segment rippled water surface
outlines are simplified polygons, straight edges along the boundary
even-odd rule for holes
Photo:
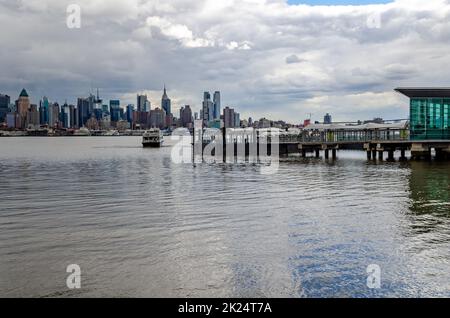
[[[223,165],[211,164],[173,164],[170,144],[160,149],[142,149],[138,137],[70,138],[0,138],[0,296],[66,297],[71,296],[204,297],[379,297],[396,296],[409,297],[450,296],[450,163],[423,162],[389,163],[367,162],[364,152],[340,152],[337,162],[291,156],[282,160],[277,174],[261,175],[259,166],[248,164]],[[70,264],[79,264],[82,272],[82,288],[74,291],[66,287],[66,267]],[[368,289],[366,269],[369,264],[377,264],[382,268],[381,289]]]

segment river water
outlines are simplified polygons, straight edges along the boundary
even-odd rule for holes
[[[63,297],[413,297],[450,296],[450,164],[435,162],[368,162],[364,152],[339,152],[337,161],[292,156],[282,159],[277,173],[266,175],[255,164],[175,164],[171,159],[171,143],[160,149],[142,149],[139,137],[0,138],[0,296]],[[77,263],[81,269],[81,288],[72,290],[66,286],[66,266]],[[366,267],[374,263],[381,269],[380,288],[368,288]]]

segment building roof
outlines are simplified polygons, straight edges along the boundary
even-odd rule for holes
[[[446,97],[450,98],[450,87],[444,88],[445,87],[441,87],[419,88],[421,87],[413,88],[414,87],[409,88],[405,87],[406,88],[397,88],[394,90],[410,98],[435,98],[433,97],[440,98]]]
[[[19,96],[20,97],[29,97],[29,96],[26,90],[23,88]]]
[[[314,130],[320,131],[333,130],[347,130],[345,131],[354,130],[358,131],[363,130],[372,130],[377,129],[381,130],[392,129],[407,129],[407,121],[400,121],[402,122],[384,124],[370,123],[359,125],[332,124],[312,124],[305,127],[304,130],[309,130],[307,131]]]

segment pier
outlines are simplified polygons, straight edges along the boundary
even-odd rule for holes
[[[368,160],[377,160],[396,161],[395,153],[400,153],[398,160],[403,161],[407,160],[407,152],[411,152],[411,160],[430,160],[434,151],[436,159],[450,159],[450,140],[411,140],[408,120],[399,123],[353,125],[339,124],[314,124],[297,131],[282,131],[278,129],[224,129],[218,130],[211,129],[205,130],[206,134],[201,136],[197,133],[197,142],[202,141],[202,152],[208,147],[216,148],[212,153],[214,155],[217,149],[221,149],[223,156],[244,154],[248,156],[254,154],[259,157],[262,146],[269,156],[276,150],[279,155],[286,155],[297,153],[303,157],[312,156],[320,159],[322,152],[325,159],[337,159],[339,150],[358,150],[366,152]]]

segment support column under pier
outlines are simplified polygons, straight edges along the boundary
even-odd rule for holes
[[[395,160],[394,155],[394,151],[393,149],[389,149],[388,152],[388,158],[387,160],[391,162],[394,162]]]
[[[337,150],[336,149],[332,149],[332,159],[335,160],[337,159]]]
[[[377,151],[376,150],[372,150],[372,159],[375,160],[376,160],[377,156]]]
[[[315,151],[315,157],[318,158],[320,157],[320,151],[321,150],[317,149]]]
[[[381,162],[383,159],[384,151],[380,150],[379,152],[378,150],[378,158]]]
[[[405,161],[407,160],[406,155],[406,151],[405,149],[401,149],[400,161]]]
[[[325,159],[329,159],[329,149],[325,149]]]
[[[367,151],[367,160],[371,160],[371,157],[372,153],[369,149],[369,151]]]

